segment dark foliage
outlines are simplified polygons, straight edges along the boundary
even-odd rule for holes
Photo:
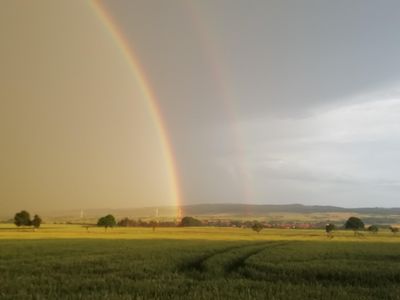
[[[26,211],[24,210],[20,212],[15,214],[14,220],[14,224],[19,227],[22,226],[31,226],[30,214]]]
[[[330,223],[329,223],[325,226],[325,230],[327,234],[328,238],[332,238],[334,237],[333,232],[336,229],[334,224]]]
[[[260,222],[256,221],[255,221],[251,227],[252,229],[258,233],[262,232],[261,231],[264,227]]]
[[[184,217],[183,217],[180,224],[181,226],[186,227],[201,226],[204,224],[201,221],[195,218],[188,216]]]
[[[138,225],[138,222],[135,220],[127,218],[124,218],[120,220],[117,224],[118,226],[125,227],[133,227]]]
[[[355,217],[351,217],[346,221],[345,226],[346,229],[357,230],[363,230],[365,226],[363,222],[360,218]]]
[[[97,226],[104,227],[107,229],[109,227],[114,227],[116,225],[116,221],[114,216],[109,214],[109,215],[103,217],[98,220]]]
[[[41,216],[35,215],[32,221],[31,222],[32,226],[35,228],[39,228],[41,226],[42,220],[40,217]]]
[[[377,232],[378,234],[379,228],[377,225],[372,225],[367,228],[368,231],[376,234]]]

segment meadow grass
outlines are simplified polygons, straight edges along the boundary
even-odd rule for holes
[[[19,228],[12,224],[0,224],[0,240],[5,239],[181,239],[185,240],[190,239],[233,241],[244,240],[248,241],[271,240],[300,240],[323,241],[327,240],[326,234],[324,230],[314,229],[264,229],[258,234],[248,228],[220,227],[159,227],[155,229],[144,227],[118,227],[110,228],[106,230],[101,227],[93,227],[87,228],[79,225],[45,224],[38,230],[34,231],[31,227]],[[341,230],[335,230],[333,241],[348,241],[357,242],[370,241],[394,243],[400,242],[400,235],[394,235],[388,230],[382,230],[376,235],[368,232],[364,232],[359,236],[355,237],[353,231]]]
[[[147,228],[115,228],[106,232],[101,228],[90,228],[88,232],[81,226],[47,225],[35,232],[30,229],[19,229],[7,224],[0,226],[0,299],[400,299],[400,238],[388,232],[382,232],[377,235],[367,234],[356,238],[352,232],[343,231],[337,232],[331,241],[322,230],[297,230],[267,229],[258,234],[249,229],[231,228],[157,228],[155,232]]]

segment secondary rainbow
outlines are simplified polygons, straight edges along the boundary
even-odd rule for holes
[[[247,165],[244,136],[238,121],[237,115],[238,117],[237,109],[235,106],[235,96],[232,92],[232,88],[230,84],[230,79],[227,70],[229,70],[228,66],[224,64],[225,58],[224,60],[223,50],[218,47],[220,43],[216,36],[209,28],[209,21],[204,19],[203,19],[196,6],[197,3],[192,1],[187,1],[185,6],[187,12],[190,16],[195,30],[203,46],[203,52],[207,58],[214,81],[217,86],[220,98],[225,108],[226,115],[230,123],[230,127],[232,131],[232,135],[238,158],[237,170],[239,177],[243,195],[243,200],[247,203],[251,203],[254,198],[254,191],[252,177],[245,166]]]
[[[91,0],[90,4],[95,12],[102,22],[119,48],[122,54],[125,58],[132,72],[139,84],[142,93],[147,100],[150,111],[154,118],[162,149],[162,153],[168,169],[169,176],[168,180],[170,185],[173,200],[178,208],[182,205],[180,193],[178,174],[175,160],[167,131],[165,127],[160,109],[155,96],[149,84],[145,74],[134,51],[125,39],[123,35],[114,22],[111,16],[107,12],[105,8],[97,0]]]

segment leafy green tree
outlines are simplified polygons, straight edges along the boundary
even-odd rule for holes
[[[345,226],[345,228],[348,229],[355,230],[353,231],[363,230],[365,226],[363,222],[360,218],[355,217],[351,217],[346,221]]]
[[[40,216],[37,215],[36,214],[31,222],[32,226],[36,229],[40,227],[42,222],[42,218],[41,220]]]
[[[180,225],[184,227],[194,227],[201,226],[204,224],[201,221],[195,218],[188,216],[182,218]]]
[[[30,214],[26,211],[24,210],[20,212],[15,214],[14,220],[14,224],[19,227],[22,226],[31,226]]]
[[[333,238],[333,232],[335,229],[335,225],[331,223],[328,223],[325,227],[326,232],[328,237],[331,238]]]
[[[379,230],[379,227],[376,225],[370,225],[367,229],[368,231],[372,233],[377,234]]]
[[[255,221],[251,227],[255,232],[260,233],[261,231],[264,227],[260,222],[256,221]]]
[[[97,226],[101,227],[105,227],[105,229],[106,231],[108,227],[114,227],[116,225],[116,221],[114,216],[110,214],[100,218],[98,221]]]

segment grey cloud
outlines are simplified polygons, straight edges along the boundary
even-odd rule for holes
[[[113,14],[142,61],[156,92],[172,136],[187,201],[200,198],[215,201],[243,201],[245,186],[254,190],[254,201],[270,201],[293,202],[294,197],[308,203],[314,201],[335,204],[335,197],[345,205],[352,205],[365,198],[372,203],[383,194],[388,204],[393,204],[394,195],[383,188],[395,185],[400,176],[393,165],[399,160],[398,155],[400,137],[398,112],[398,89],[391,87],[399,80],[400,58],[400,43],[396,30],[400,25],[398,1],[317,1],[312,0],[290,1],[207,1],[175,1],[136,1],[104,2]]]

